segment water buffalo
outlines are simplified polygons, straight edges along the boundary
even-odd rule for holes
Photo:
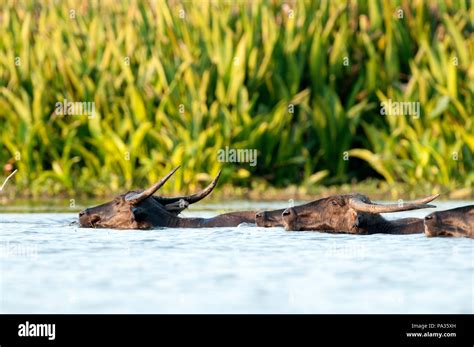
[[[94,207],[85,209],[79,213],[79,222],[81,227],[125,229],[147,229],[157,227],[190,227],[194,228],[207,227],[225,227],[236,226],[244,222],[255,223],[255,212],[237,212],[222,214],[212,218],[181,218],[177,216],[191,204],[198,202],[210,194],[216,185],[220,176],[220,172],[205,189],[193,195],[176,197],[152,196],[174,173],[180,167],[177,167],[157,183],[143,191],[131,191],[117,197],[113,201]]]
[[[347,195],[337,195],[321,199],[302,205],[282,210],[260,212],[256,214],[256,222],[258,226],[284,226],[286,230],[311,230],[341,232],[359,234],[384,233],[403,234],[423,232],[423,219],[407,218],[394,221],[388,221],[379,214],[435,207],[427,204],[440,196],[435,195],[422,199],[409,202],[383,205],[372,203],[368,197],[360,194],[349,194]]]
[[[474,238],[474,205],[470,205],[449,210],[436,212],[432,213],[425,217],[424,222],[424,231],[426,235],[430,237],[437,236],[442,236],[465,237]]]

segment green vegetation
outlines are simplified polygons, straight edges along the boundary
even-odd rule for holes
[[[18,191],[34,195],[88,193],[98,195],[146,185],[155,181],[178,164],[183,167],[163,190],[184,192],[196,189],[223,168],[222,182],[263,191],[268,187],[285,187],[294,183],[307,190],[323,185],[336,185],[373,178],[382,180],[386,186],[418,187],[427,185],[437,191],[472,190],[474,186],[474,119],[473,115],[474,63],[473,6],[470,0],[430,1],[290,1],[286,4],[279,1],[113,1],[22,1],[4,0],[0,6],[0,164],[11,163],[20,170],[14,178]],[[226,147],[258,150],[258,165],[217,162],[217,150]],[[420,102],[421,116],[380,115],[380,103],[389,99],[399,102]],[[96,116],[55,114],[55,104],[64,100],[95,102]]]

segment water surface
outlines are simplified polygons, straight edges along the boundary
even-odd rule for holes
[[[473,286],[473,240],[464,238],[428,238],[423,235],[376,235],[360,236],[311,232],[287,232],[282,228],[260,228],[248,226],[233,228],[193,229],[169,229],[138,231],[122,231],[103,229],[82,229],[71,223],[77,219],[75,213],[2,213],[0,217],[0,313],[470,313],[474,313]],[[201,212],[195,208],[185,216],[211,216],[229,209],[263,209],[287,207],[287,203],[263,203],[233,202],[226,204],[201,205]],[[427,215],[427,210],[393,214],[389,218]],[[442,203],[437,203],[439,210],[465,205],[469,202]]]

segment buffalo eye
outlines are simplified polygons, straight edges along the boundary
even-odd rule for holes
[[[337,206],[339,204],[334,200],[332,202],[331,200],[331,204],[334,206]]]

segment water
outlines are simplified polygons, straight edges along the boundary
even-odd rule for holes
[[[0,313],[470,313],[474,313],[473,286],[473,240],[464,238],[427,238],[423,235],[373,235],[367,236],[335,235],[313,232],[287,232],[280,228],[266,228],[248,227],[204,229],[170,229],[139,231],[127,231],[82,229],[70,223],[76,219],[76,213],[40,213],[34,214],[6,213],[0,215]],[[186,212],[186,216],[211,216],[225,208],[257,209],[285,207],[287,203],[243,203],[208,205],[201,211]],[[428,211],[391,214],[389,218],[412,216],[423,217]],[[439,210],[462,206],[468,202],[437,203]]]

